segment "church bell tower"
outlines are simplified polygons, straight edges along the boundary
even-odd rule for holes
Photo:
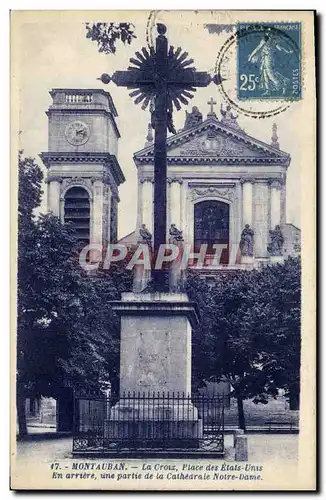
[[[46,182],[48,186],[48,210],[57,216],[64,222],[71,222],[75,230],[77,240],[81,246],[91,243],[96,244],[103,244],[117,240],[118,187],[125,179],[117,159],[118,141],[120,134],[115,121],[117,112],[110,94],[100,89],[89,90],[73,89],[54,89],[50,92],[53,102],[47,111],[48,121],[48,152],[42,153],[41,157],[48,170]]]

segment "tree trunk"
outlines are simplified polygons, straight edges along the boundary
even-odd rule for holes
[[[63,389],[60,395],[57,399],[57,430],[58,432],[62,431],[67,432],[72,432],[73,428],[73,420],[74,402],[73,391],[70,389]]]
[[[300,404],[300,388],[294,385],[290,388],[289,397],[289,402],[290,410],[299,410]]]
[[[25,392],[19,388],[19,384],[17,384],[16,403],[18,426],[19,431],[18,432],[19,437],[23,437],[27,435],[28,434],[26,417],[25,402],[26,401]]]
[[[238,412],[239,424],[239,428],[244,430],[246,432],[245,419],[243,404],[243,400],[241,396],[238,396],[237,399]]]

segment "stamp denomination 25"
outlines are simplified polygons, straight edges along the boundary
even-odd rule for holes
[[[242,100],[255,99],[271,99],[294,100],[301,99],[301,23],[268,23],[260,24],[242,23],[237,26],[238,40],[237,89],[238,99]]]

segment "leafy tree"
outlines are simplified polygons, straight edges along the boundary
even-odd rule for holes
[[[258,299],[257,304],[262,312],[256,319],[257,331],[264,329],[265,323],[266,343],[268,348],[269,360],[276,386],[285,389],[290,401],[290,409],[297,409],[299,405],[300,387],[300,365],[301,343],[300,338],[301,316],[301,267],[300,258],[288,258],[283,265],[269,266],[265,269],[256,285],[255,294]],[[254,315],[251,320],[256,320]]]
[[[136,37],[134,33],[134,24],[126,22],[122,23],[112,23],[99,22],[97,23],[86,23],[86,30],[87,32],[86,37],[93,41],[97,42],[99,52],[104,52],[105,54],[116,53],[116,43],[119,39],[124,45],[126,42],[130,45],[132,41]]]
[[[72,393],[72,389],[98,389],[110,379],[117,385],[119,354],[119,330],[117,320],[109,305],[109,300],[118,299],[121,292],[130,286],[129,274],[117,267],[93,276],[84,271],[79,264],[73,229],[52,214],[42,215],[36,220],[33,216],[33,209],[40,200],[40,189],[41,177],[39,168],[33,160],[20,158],[19,171],[19,213],[24,215],[20,218],[19,233],[18,270],[18,314],[17,337],[17,406],[20,435],[27,433],[24,404],[26,398],[41,395],[64,399],[64,394]],[[25,200],[29,202],[29,208],[24,207]]]
[[[38,166],[33,158],[23,156],[23,151],[19,151],[18,156],[19,183],[18,186],[18,204],[19,226],[19,235],[23,237],[24,235],[24,230],[31,224],[34,219],[34,210],[40,205],[43,193],[41,186],[43,178],[43,174],[41,168]]]
[[[199,304],[202,319],[200,327],[193,334],[194,369],[195,383],[198,385],[206,380],[227,380],[232,386],[232,394],[238,401],[239,427],[245,429],[245,421],[243,407],[243,399],[252,398],[257,403],[267,403],[267,396],[277,394],[279,388],[284,388],[293,400],[298,400],[300,383],[299,375],[300,371],[300,264],[298,259],[289,259],[282,265],[270,266],[257,270],[220,274],[208,283],[194,274],[188,281],[188,294]]]
[[[18,156],[18,174],[19,178],[18,189],[18,294],[17,298],[18,302],[17,349],[17,384],[16,388],[17,402],[17,408],[20,433],[25,435],[27,431],[25,413],[25,385],[22,381],[21,377],[22,369],[22,353],[20,347],[20,343],[23,327],[22,323],[23,299],[22,295],[23,291],[20,286],[22,277],[22,269],[24,265],[24,251],[27,247],[30,240],[34,225],[34,210],[40,205],[43,192],[41,187],[43,176],[42,171],[33,158],[23,156],[23,151],[19,151]]]

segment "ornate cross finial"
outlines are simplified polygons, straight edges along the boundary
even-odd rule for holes
[[[214,111],[214,105],[215,105],[218,103],[211,97],[209,101],[207,103],[210,107],[210,111],[207,116],[212,116],[216,117],[216,115]]]
[[[275,122],[272,127],[272,131],[271,146],[275,148],[280,149],[280,146],[278,140],[277,129],[277,125]]]

